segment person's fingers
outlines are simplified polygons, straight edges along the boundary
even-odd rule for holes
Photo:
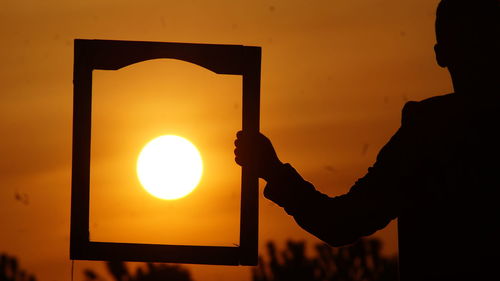
[[[247,154],[244,152],[246,151],[239,148],[235,148],[234,151],[235,158],[236,157],[240,159],[240,162],[244,162],[247,157]]]
[[[234,149],[235,161],[238,165],[242,166],[246,165],[247,161],[247,158],[244,152],[246,152],[238,147]]]
[[[243,166],[243,163],[239,157],[235,157],[235,161],[238,165]]]
[[[238,139],[239,138],[243,137],[243,131],[238,131],[236,135]]]
[[[238,134],[236,140],[235,138],[234,144],[235,146],[240,147],[248,148],[249,146],[252,142],[252,140],[248,135],[241,133],[242,134]]]

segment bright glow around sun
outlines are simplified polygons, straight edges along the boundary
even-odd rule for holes
[[[147,143],[140,153],[137,162],[137,173],[139,180],[144,188],[153,196],[163,199],[177,199],[185,196],[195,189],[201,179],[203,167],[201,156],[197,148],[190,142],[186,139],[175,135],[164,135],[154,139]]]

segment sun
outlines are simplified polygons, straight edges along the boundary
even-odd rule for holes
[[[137,174],[140,182],[147,192],[156,197],[163,199],[170,200],[182,198],[190,193],[196,188],[200,181],[202,175],[203,167],[202,158],[197,148],[189,141],[182,137],[174,135],[164,135],[156,138],[147,143],[141,151],[138,157],[137,164]]]

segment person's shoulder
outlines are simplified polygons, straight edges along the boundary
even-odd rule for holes
[[[429,109],[446,107],[451,106],[461,101],[460,96],[461,95],[459,95],[451,93],[447,94],[435,96],[419,101],[410,101],[405,104],[405,107],[408,107],[413,109],[418,108],[421,110],[424,109]]]
[[[430,108],[428,109],[439,108],[437,109],[444,107],[452,106],[458,103],[462,100],[460,95],[452,93],[448,94],[447,94],[436,96],[431,97],[418,102],[420,108]]]
[[[455,94],[445,94],[443,95],[435,96],[419,101],[408,101],[404,106],[402,112],[402,122],[403,124],[414,121],[418,119],[427,119],[429,118],[433,119],[438,118],[443,114],[447,112],[453,111],[461,101],[460,97]]]

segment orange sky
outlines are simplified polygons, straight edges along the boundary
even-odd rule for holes
[[[262,46],[262,77],[261,128],[273,141],[283,161],[290,162],[319,189],[331,195],[345,192],[373,161],[377,152],[399,126],[402,105],[407,100],[417,100],[452,91],[447,72],[436,65],[432,48],[434,43],[433,24],[436,1],[407,1],[385,0],[363,1],[340,0],[302,1],[295,0],[277,1],[199,1],[193,0],[177,1],[18,1],[6,0],[0,10],[0,127],[2,139],[0,149],[0,251],[18,256],[22,265],[37,275],[40,281],[66,280],[70,277],[71,264],[68,257],[70,196],[73,38],[238,44]],[[95,73],[93,77],[102,77],[102,83],[95,84],[94,89],[103,93],[101,107],[93,113],[113,118],[142,131],[133,134],[128,128],[108,126],[111,119],[96,123],[94,129],[110,135],[110,128],[130,133],[121,146],[109,144],[110,136],[102,136],[103,161],[95,163],[105,173],[107,168],[97,164],[134,162],[132,148],[138,149],[157,133],[162,134],[172,128],[162,128],[164,116],[156,123],[149,119],[130,121],[117,105],[107,106],[114,95],[128,95],[142,102],[143,111],[162,112],[162,108],[151,104],[151,100],[168,103],[161,94],[181,91],[200,96],[206,91],[226,97],[238,88],[239,78],[218,76],[188,64],[157,61],[133,66],[112,74]],[[288,238],[319,241],[303,231],[279,208],[261,197],[260,220],[260,244],[272,239],[281,243]],[[220,125],[219,144],[229,141],[229,147],[201,149],[208,159],[217,153],[232,153],[232,130],[239,120],[227,119],[239,106],[237,96],[235,100],[221,99],[216,101],[190,104],[190,110],[216,105],[228,110],[203,121]],[[244,267],[206,266],[190,266],[195,280],[250,280],[249,268]],[[376,234],[384,239],[388,254],[396,251],[396,230],[394,222],[386,229]],[[235,220],[219,209],[213,208],[207,228]],[[226,207],[234,211],[239,203],[233,190],[210,200],[231,202]],[[75,262],[75,280],[80,280],[85,267],[102,267],[98,262]],[[163,240],[163,225],[144,236],[121,238]],[[215,170],[205,178],[213,182],[237,180],[237,176],[219,177]],[[209,129],[185,129],[194,143]],[[126,185],[135,185],[133,175],[112,178]],[[103,214],[98,220],[109,221],[115,216]],[[202,188],[193,194],[192,200],[204,192]],[[146,222],[154,226],[161,216]],[[116,150],[106,155],[106,145]],[[16,200],[16,193],[29,201]],[[139,195],[133,200],[151,200]],[[137,224],[145,223],[137,216]],[[201,147],[210,145],[199,141]],[[227,183],[213,186],[231,186]]]

